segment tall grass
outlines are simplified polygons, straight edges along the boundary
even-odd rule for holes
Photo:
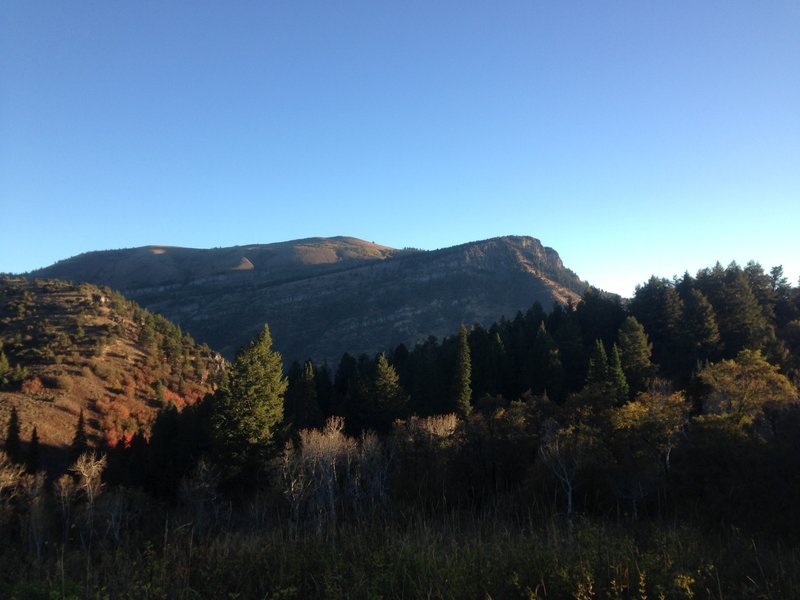
[[[6,545],[0,555],[0,597],[24,599],[48,598],[193,599],[260,598],[612,598],[691,598],[744,599],[800,597],[800,560],[795,549],[776,542],[762,543],[734,530],[713,535],[688,525],[614,523],[579,519],[571,525],[554,518],[507,512],[498,506],[484,512],[452,511],[430,515],[414,509],[376,512],[331,529],[304,528],[278,517],[258,530],[230,526],[201,537],[180,513],[146,526],[146,533],[130,531],[117,543],[108,538],[98,541],[87,558],[85,547],[49,543],[39,559]]]

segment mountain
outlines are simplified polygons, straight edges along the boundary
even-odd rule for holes
[[[387,350],[401,343],[411,345],[431,335],[442,336],[452,333],[462,323],[490,323],[504,316],[511,317],[538,301],[548,310],[555,302],[576,301],[587,285],[564,266],[556,251],[529,237],[506,236],[432,251],[409,249],[400,250],[348,237],[314,238],[272,244],[203,249],[156,246],[85,253],[31,273],[29,277],[48,277],[113,287],[148,309],[160,313],[229,358],[269,322],[275,345],[288,360],[312,358],[336,362],[342,352],[359,353]]]
[[[193,403],[215,389],[225,360],[206,346],[200,346],[161,316],[152,314],[117,294],[90,284],[77,285],[58,280],[28,280],[20,278],[1,278],[0,283],[0,366],[0,384],[0,421],[5,428],[12,406],[17,409],[22,427],[22,440],[28,441],[35,425],[41,444],[55,452],[69,445],[74,435],[79,414],[83,411],[90,440],[112,444],[130,437],[140,429],[147,430],[158,409],[172,402],[179,408]]]

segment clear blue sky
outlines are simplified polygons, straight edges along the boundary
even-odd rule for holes
[[[722,262],[758,260],[767,268],[780,263],[796,284],[800,267],[800,1],[708,1],[697,2],[433,1],[83,1],[3,0],[0,11],[0,271],[23,272],[84,251],[155,244],[207,247],[272,242],[311,236],[350,235],[397,247],[435,248],[506,234],[532,235],[558,250],[566,265],[597,286],[628,295],[652,273],[667,277]]]

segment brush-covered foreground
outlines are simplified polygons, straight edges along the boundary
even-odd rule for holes
[[[157,599],[284,598],[711,598],[791,598],[800,596],[800,561],[796,549],[776,542],[765,542],[735,530],[711,533],[697,527],[660,522],[636,523],[612,520],[579,520],[572,525],[542,514],[511,514],[499,506],[483,512],[444,511],[432,516],[418,510],[387,512],[379,510],[331,530],[308,530],[272,515],[266,505],[254,500],[244,515],[218,514],[217,527],[200,533],[192,526],[189,514],[179,511],[157,519],[131,496],[132,521],[116,540],[112,531],[97,530],[91,549],[84,546],[89,541],[46,542],[37,554],[5,546],[0,557],[0,597],[15,599],[96,598]]]

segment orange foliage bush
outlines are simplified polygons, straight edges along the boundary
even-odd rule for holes
[[[39,377],[33,377],[23,381],[21,385],[21,393],[33,396],[41,395],[46,393],[46,389]]]

